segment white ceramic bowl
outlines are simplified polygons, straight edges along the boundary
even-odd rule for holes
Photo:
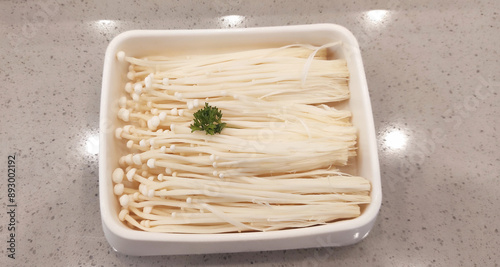
[[[99,183],[101,217],[106,238],[113,248],[122,253],[132,255],[159,255],[215,253],[272,250],[349,245],[358,242],[368,235],[374,223],[380,207],[382,195],[376,140],[371,105],[358,43],[350,31],[341,26],[332,24],[310,25],[240,29],[194,30],[139,30],[122,33],[112,40],[107,49],[105,56],[101,97],[100,126]],[[143,56],[168,51],[172,53],[193,53],[230,51],[300,43],[320,45],[339,40],[343,42],[343,46],[334,51],[337,57],[346,58],[350,74],[350,82],[351,98],[346,106],[353,112],[353,123],[359,130],[359,149],[357,158],[353,165],[357,174],[370,180],[372,185],[372,202],[362,209],[361,217],[308,228],[263,232],[215,234],[174,234],[145,232],[130,229],[118,220],[119,204],[113,192],[111,173],[118,165],[118,159],[121,152],[114,135],[114,129],[121,123],[117,120],[118,100],[122,93],[126,80],[127,66],[116,59],[116,52],[123,51],[130,56]]]

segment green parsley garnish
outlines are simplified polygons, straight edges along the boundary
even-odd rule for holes
[[[222,112],[216,107],[209,106],[208,103],[205,103],[205,107],[199,110],[193,114],[194,118],[194,122],[190,126],[191,132],[198,131],[204,131],[208,134],[213,135],[216,133],[221,133],[222,129],[226,126],[226,123],[222,123],[221,120],[222,116]]]

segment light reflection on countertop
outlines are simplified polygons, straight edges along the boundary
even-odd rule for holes
[[[90,21],[88,23],[89,27],[95,32],[104,35],[114,34],[115,35],[120,33],[119,29],[121,29],[123,25],[122,26],[122,22],[118,20],[106,19],[100,19],[102,20],[98,20]]]
[[[364,12],[363,15],[365,19],[367,25],[378,26],[383,25],[383,24],[388,22],[391,20],[392,12],[389,10],[385,10],[379,9],[381,10],[372,10]]]
[[[405,149],[406,145],[407,145],[408,137],[407,133],[403,130],[400,128],[392,127],[385,130],[383,135],[380,138],[379,143],[381,143],[383,147],[393,150],[395,150],[401,153],[399,150]]]
[[[112,27],[116,26],[117,22],[118,21],[112,20],[96,20],[98,21],[94,21],[93,23],[97,28],[102,29],[108,29]]]
[[[89,133],[91,134],[87,135],[85,142],[85,147],[86,151],[85,152],[91,155],[97,155],[99,151],[99,135],[94,133]]]
[[[372,10],[365,11],[358,15],[359,21],[362,26],[362,34],[358,34],[357,39],[362,45],[366,42],[372,41],[377,38],[377,36],[385,32],[386,28],[392,23],[395,11],[382,9],[376,9]]]
[[[218,18],[217,20],[221,28],[228,28],[243,27],[245,23],[245,16],[239,15],[226,15]]]

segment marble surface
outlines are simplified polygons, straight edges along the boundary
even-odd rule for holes
[[[500,126],[500,82],[499,65],[500,22],[498,1],[421,1],[413,3],[398,0],[380,1],[363,0],[359,1],[136,1],[132,2],[98,1],[0,1],[0,76],[2,95],[0,99],[0,122],[1,160],[0,205],[5,207],[0,214],[0,266],[364,266],[498,266],[500,241],[500,144],[497,131]],[[98,120],[103,57],[107,44],[118,33],[132,29],[182,29],[269,26],[312,23],[335,23],[345,26],[354,33],[360,43],[371,95],[378,138],[384,198],[377,222],[369,236],[360,243],[348,247],[248,253],[184,256],[132,257],[115,253],[104,238],[100,221],[98,201]],[[8,258],[9,223],[7,181],[8,156],[16,154],[16,260]]]

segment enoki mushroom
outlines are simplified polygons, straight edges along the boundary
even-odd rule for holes
[[[125,96],[119,99],[118,117],[126,124],[114,133],[127,151],[119,160],[120,167],[113,171],[114,192],[118,197],[121,208],[118,218],[132,228],[153,232],[180,233],[219,233],[253,231],[268,231],[319,225],[360,216],[360,206],[370,202],[370,183],[366,179],[340,172],[337,167],[346,165],[356,154],[357,129],[350,123],[351,113],[326,104],[349,99],[348,79],[349,75],[345,60],[328,58],[327,49],[342,44],[332,43],[320,47],[297,45],[216,55],[131,57],[122,52],[117,53],[118,60],[124,64],[129,64],[128,81],[124,89]],[[227,124],[220,134],[210,135],[190,129],[194,113],[206,104],[219,108],[223,114],[222,121]]]

